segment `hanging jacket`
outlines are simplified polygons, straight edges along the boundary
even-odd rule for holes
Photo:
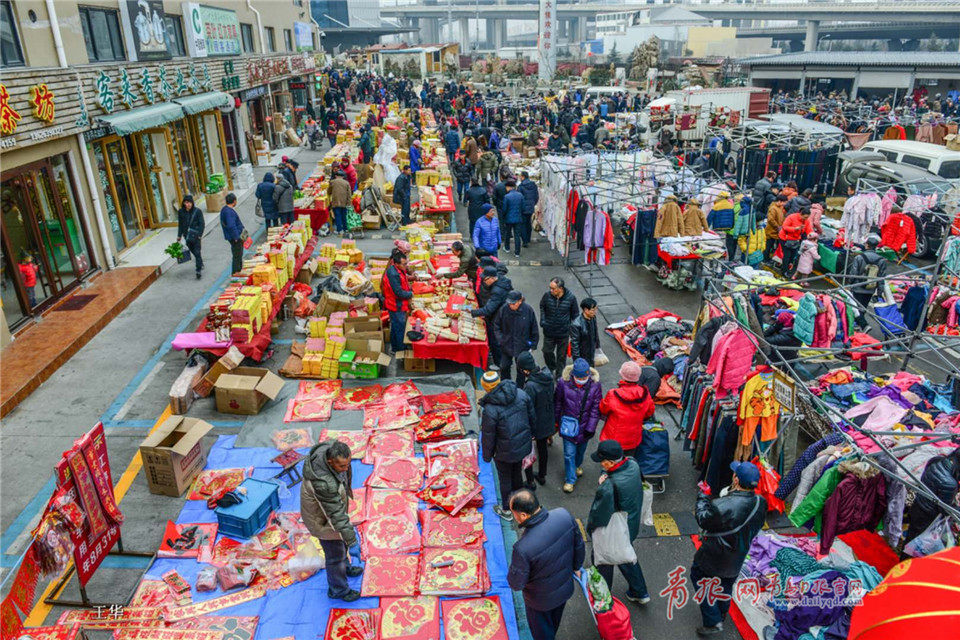
[[[554,422],[559,424],[563,416],[570,416],[579,419],[580,425],[579,435],[569,440],[576,444],[582,444],[592,438],[596,431],[600,416],[599,407],[603,394],[602,387],[597,370],[591,366],[588,381],[582,386],[578,386],[572,378],[573,364],[565,367],[557,384],[554,401]]]
[[[916,239],[917,231],[913,219],[908,215],[901,213],[892,213],[881,228],[881,246],[888,247],[899,253],[905,244],[909,253],[916,253]]]
[[[789,519],[796,527],[801,527],[811,519],[815,520],[814,529],[819,532],[821,528],[823,506],[842,478],[837,465],[826,469],[802,502],[798,504],[794,503]]]
[[[736,328],[719,339],[707,367],[707,373],[715,375],[714,386],[717,390],[717,398],[725,397],[729,390],[738,388],[744,383],[746,376],[750,369],[756,349],[753,342],[742,329]]]
[[[916,330],[920,324],[924,305],[927,297],[927,288],[920,286],[912,286],[907,292],[899,308],[904,319],[904,323],[910,330]]]
[[[707,217],[711,229],[719,231],[721,230],[725,231],[733,228],[735,220],[735,216],[733,204],[728,198],[719,198],[714,202],[711,210]]]
[[[804,344],[809,345],[813,343],[814,338],[817,309],[815,298],[812,293],[806,293],[801,299],[794,319],[793,334],[797,338]]]
[[[599,405],[600,412],[606,419],[600,435],[600,441],[616,440],[626,452],[640,446],[643,434],[643,423],[655,414],[655,405],[648,389],[642,384],[620,381],[618,388],[609,390]]]
[[[669,237],[676,237],[684,234],[684,226],[682,220],[682,214],[675,196],[668,196],[665,201],[659,208],[654,233],[654,238]]]
[[[701,208],[697,205],[688,202],[682,214],[682,235],[689,236],[697,236],[701,235],[709,228],[706,217]]]
[[[838,465],[840,473],[845,474],[823,506],[822,525],[820,532],[820,553],[828,553],[836,536],[853,531],[864,529],[868,531],[874,531],[887,511],[886,486],[884,477],[877,468],[860,463],[842,462]]]
[[[934,458],[929,461],[920,477],[921,483],[928,488],[942,501],[948,504],[952,504],[955,497],[960,479],[960,449],[955,449],[951,455]],[[909,512],[910,528],[907,537],[912,538],[923,532],[941,511],[939,504],[934,502],[925,496],[918,494]]]

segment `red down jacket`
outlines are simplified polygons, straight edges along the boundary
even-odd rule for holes
[[[888,247],[899,252],[905,243],[908,251],[913,254],[916,250],[916,235],[917,231],[913,219],[908,215],[901,213],[893,213],[888,218],[881,228],[881,246]]]
[[[619,443],[625,451],[635,449],[642,441],[644,421],[655,413],[655,406],[648,389],[644,385],[621,381],[619,388],[608,391],[599,406],[600,413],[606,417],[606,422],[600,434],[600,441],[613,440]]]

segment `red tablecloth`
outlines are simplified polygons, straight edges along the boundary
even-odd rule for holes
[[[455,341],[438,338],[435,343],[428,343],[426,339],[412,343],[414,357],[424,359],[442,359],[474,366],[485,370],[490,346],[485,342],[473,340],[465,345]]]
[[[316,232],[320,227],[328,222],[329,218],[329,210],[325,208],[309,208],[305,209],[301,208],[295,208],[295,216],[306,214],[310,215],[311,221],[311,228]]]
[[[271,314],[260,330],[248,343],[232,343],[244,356],[260,362],[272,341],[270,329],[273,320],[279,312],[283,301],[296,279],[290,279],[274,300]],[[295,266],[294,272],[295,276],[300,269],[314,252],[319,241],[318,235],[308,241]],[[203,350],[218,357],[226,354],[227,348],[212,348]],[[201,332],[206,330],[207,320],[205,317],[196,331]]]
[[[658,257],[663,260],[669,269],[673,269],[673,261],[678,260],[695,260],[701,257],[697,254],[693,253],[682,256],[675,256],[663,251],[658,244],[657,251]]]

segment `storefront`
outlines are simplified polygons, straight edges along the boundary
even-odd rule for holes
[[[69,159],[65,153],[2,172],[0,180],[0,210],[2,214],[2,283],[3,308],[8,326],[15,327],[31,315],[40,311],[77,285],[95,266],[86,227],[80,217],[77,192],[70,176]]]

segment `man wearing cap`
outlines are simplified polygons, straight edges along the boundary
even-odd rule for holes
[[[597,529],[608,525],[614,513],[621,511],[626,512],[631,543],[638,537],[640,527],[643,496],[640,468],[633,458],[626,457],[620,444],[614,440],[606,440],[599,443],[597,451],[590,455],[592,460],[600,463],[604,472],[599,479],[600,485],[596,492],[587,521],[587,532],[592,536]],[[648,604],[650,598],[639,561],[629,564],[616,565],[628,583],[627,600],[641,604]],[[613,584],[613,565],[599,565],[597,568],[610,589]]]
[[[496,217],[497,212],[493,206],[488,203],[481,205],[481,211],[483,215],[476,223],[473,229],[472,238],[475,249],[483,255],[497,255],[501,241],[500,227]]]
[[[767,510],[766,498],[754,493],[760,478],[760,470],[752,462],[732,462],[730,467],[734,474],[732,483],[726,496],[715,498],[710,497],[709,488],[702,485],[697,499],[695,517],[701,529],[701,546],[696,552],[690,573],[691,579],[696,589],[701,583],[718,582],[723,592],[728,598],[710,603],[710,599],[704,599],[700,606],[703,625],[697,629],[697,634],[703,636],[717,634],[723,632],[723,622],[729,609],[733,586],[754,538],[763,527]]]
[[[505,520],[513,520],[509,508],[509,497],[513,491],[522,487],[522,461],[531,451],[531,426],[536,418],[532,401],[512,380],[501,380],[498,371],[486,371],[481,379],[481,386],[486,393],[479,401],[481,409],[481,454],[485,462],[495,461],[498,474],[501,500],[499,505],[494,506],[494,512]]]
[[[571,574],[580,571],[586,555],[582,536],[575,520],[565,508],[559,508],[548,511],[541,506],[535,493],[527,488],[514,492],[510,499],[510,510],[520,529],[520,536],[514,545],[507,580],[512,589],[522,591],[528,623],[534,640],[553,640],[556,636],[566,602],[573,596],[575,590]]]
[[[871,233],[866,240],[865,250],[854,257],[850,264],[847,272],[848,282],[852,293],[860,308],[860,312],[856,319],[857,324],[861,331],[865,331],[869,326],[866,315],[873,297],[883,285],[882,279],[885,278],[887,262],[876,250],[880,242],[880,236]]]
[[[391,254],[391,263],[384,272],[382,283],[382,291],[384,299],[384,306],[388,312],[390,320],[390,337],[392,350],[395,356],[404,350],[404,344],[403,340],[407,315],[409,308],[409,301],[413,296],[407,274],[407,256],[398,248],[394,248]]]
[[[500,347],[494,324],[497,314],[501,307],[506,301],[507,295],[512,289],[512,283],[510,279],[502,276],[496,266],[489,266],[484,268],[481,275],[482,279],[481,295],[485,289],[490,292],[484,301],[484,296],[478,296],[483,304],[479,308],[471,310],[471,316],[476,317],[484,317],[487,327],[487,333],[490,350],[490,360],[498,370],[501,356]]]
[[[494,320],[494,330],[500,347],[501,355],[499,365],[502,379],[511,380],[511,370],[513,361],[522,353],[528,352],[536,347],[539,342],[539,331],[534,310],[525,302],[522,293],[516,290],[511,290],[506,297],[506,304],[502,305]],[[522,389],[525,377],[522,371],[518,369],[516,382]]]
[[[541,485],[545,484],[549,448],[548,441],[556,432],[554,413],[555,381],[550,369],[546,367],[541,368],[537,366],[533,353],[526,350],[517,357],[518,371],[522,373],[525,379],[522,388],[532,400],[536,414],[536,420],[532,426],[532,436],[536,444],[538,470],[535,476],[532,466],[525,470],[528,488],[533,485],[534,480]]]

